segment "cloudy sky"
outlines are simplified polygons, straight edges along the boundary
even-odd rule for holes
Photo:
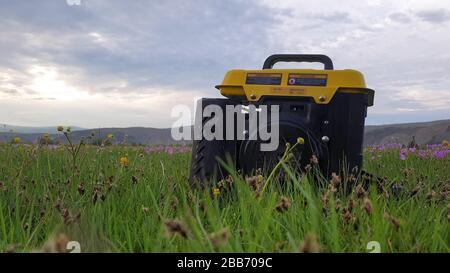
[[[272,53],[320,53],[329,55],[334,61],[336,69],[353,68],[364,72],[368,86],[376,90],[375,106],[369,110],[367,124],[374,124],[433,120],[450,118],[450,0],[389,1],[370,0],[340,1],[275,1],[171,0],[133,1],[79,0],[81,5],[67,5],[78,0],[0,0],[0,123],[29,126],[68,124],[86,127],[127,126],[170,127],[174,119],[170,115],[171,107],[177,103],[192,106],[194,97],[220,96],[213,86],[221,82],[224,73],[231,68],[260,68],[265,58]]]

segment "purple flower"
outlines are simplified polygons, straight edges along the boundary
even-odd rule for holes
[[[424,158],[428,156],[428,154],[426,150],[419,150],[418,155],[420,158]]]
[[[166,153],[170,155],[172,155],[174,152],[174,150],[172,146],[167,146],[165,150]]]
[[[445,158],[445,154],[446,155],[444,151],[436,150],[435,150],[433,154],[433,157],[440,159],[441,159]]]

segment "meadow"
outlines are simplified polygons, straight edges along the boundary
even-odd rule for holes
[[[345,174],[317,184],[313,179],[315,171],[314,162],[307,173],[297,173],[289,168],[289,161],[281,165],[281,174],[265,184],[267,178],[264,174],[244,179],[235,175],[209,189],[191,189],[187,182],[191,150],[185,146],[156,146],[148,147],[121,145],[100,146],[84,145],[71,149],[63,145],[22,144],[15,140],[16,144],[6,143],[0,144],[0,252],[65,252],[67,241],[78,241],[82,252],[371,252],[373,243],[379,244],[381,252],[450,252],[450,170],[450,156],[448,143],[408,149],[397,145],[372,146],[365,149],[364,169],[386,179],[381,184],[366,177]],[[368,189],[360,185],[362,181],[370,181]]]

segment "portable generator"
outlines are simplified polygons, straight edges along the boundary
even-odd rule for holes
[[[193,147],[189,182],[201,181],[204,186],[209,181],[222,179],[229,175],[223,165],[225,161],[245,176],[253,175],[257,170],[268,171],[279,161],[286,148],[286,143],[294,143],[301,138],[303,144],[298,146],[293,155],[295,168],[301,170],[313,162],[325,177],[330,177],[332,173],[340,174],[345,170],[361,169],[362,161],[364,125],[368,106],[373,106],[374,90],[366,88],[364,77],[359,71],[347,69],[334,71],[332,61],[328,56],[304,54],[278,54],[269,56],[265,61],[262,70],[231,70],[227,72],[222,83],[216,87],[225,98],[203,98],[198,103],[194,128],[200,133],[205,125],[213,119],[225,133],[231,133],[235,139],[218,138],[212,139],[200,134],[193,142]],[[276,149],[271,151],[262,151],[260,145],[266,141],[260,138],[257,131],[249,129],[249,112],[257,110],[264,105],[270,113],[275,105],[278,111],[277,120],[268,117],[266,124],[257,124],[268,130],[278,130],[279,143]],[[316,62],[324,64],[324,70],[310,69],[274,69],[273,65],[278,62]],[[240,104],[244,119],[241,125],[237,119],[238,111],[231,115],[216,115],[212,113],[205,115],[204,110],[211,105],[226,112],[229,106],[235,107]],[[230,120],[236,121],[234,127],[229,126]]]

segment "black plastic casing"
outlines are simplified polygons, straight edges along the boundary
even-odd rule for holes
[[[314,154],[318,160],[318,165],[324,177],[330,177],[332,173],[340,174],[351,171],[361,170],[363,158],[363,140],[365,120],[368,104],[368,94],[354,93],[336,92],[329,104],[316,104],[311,98],[303,97],[262,97],[254,106],[267,105],[269,110],[271,105],[279,105],[280,146],[277,151],[267,152],[262,152],[258,150],[261,141],[249,140],[194,140],[190,180],[197,179],[203,180],[208,179],[220,180],[228,174],[216,159],[219,158],[234,165],[233,167],[241,171],[243,175],[253,175],[258,168],[264,168],[263,163],[267,158],[272,158],[272,163],[264,167],[271,167],[284,151],[286,141],[294,145],[298,137],[305,138],[305,144],[297,146],[300,152],[295,154],[296,168],[303,169],[309,164],[313,164],[312,158]],[[241,104],[240,100],[226,99],[217,99],[203,98],[202,103],[202,108],[212,104],[220,106],[225,114],[225,106]],[[202,126],[207,119],[203,117],[203,122],[194,126]],[[224,132],[227,129],[224,114]],[[197,115],[202,114],[197,110]]]

